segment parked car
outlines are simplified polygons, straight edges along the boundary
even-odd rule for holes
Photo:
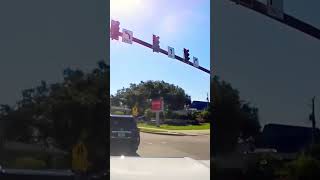
[[[137,126],[137,122],[135,118],[133,116],[129,115],[110,115],[110,126],[111,130],[110,135],[110,145],[111,151],[114,151],[130,153],[136,153],[140,143],[140,132]]]

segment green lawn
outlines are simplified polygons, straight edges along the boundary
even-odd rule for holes
[[[175,126],[169,125],[163,124],[165,125],[160,125],[160,127],[158,127],[154,125],[150,125],[143,123],[138,123],[138,127],[155,128],[166,130],[203,130],[210,129],[210,123],[205,123],[201,125],[196,125],[180,126]]]

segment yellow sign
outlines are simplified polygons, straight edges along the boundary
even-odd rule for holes
[[[84,172],[87,171],[89,165],[88,158],[88,153],[87,149],[83,143],[81,142],[74,146],[74,148],[72,150],[72,169],[76,171],[80,171]]]
[[[134,106],[132,109],[132,115],[134,116],[138,116],[138,110],[137,106]]]

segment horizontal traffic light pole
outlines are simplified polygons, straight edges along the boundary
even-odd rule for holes
[[[206,69],[207,68],[201,67],[199,64],[199,67],[195,67],[192,62],[188,61],[184,61],[184,58],[183,58],[179,56],[175,55],[175,59],[176,59],[182,62],[198,69],[209,74],[210,74],[210,70]],[[152,49],[153,49],[153,48],[152,44],[148,43],[137,38],[134,37],[132,38],[133,42],[134,42],[149,48]],[[165,50],[160,48],[159,51],[159,52],[163,54],[168,55],[168,52]],[[122,36],[122,32],[119,32],[119,36]]]
[[[243,0],[229,0],[235,3],[245,7],[251,9],[255,11],[271,18],[289,26],[307,34],[319,40],[320,40],[320,30],[315,27],[304,22],[296,18],[285,13],[283,13],[283,19],[279,19],[268,14],[268,12],[267,5],[256,0],[252,0],[252,4],[250,5],[246,3],[245,4]]]

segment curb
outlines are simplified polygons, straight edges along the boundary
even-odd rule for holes
[[[164,132],[159,132],[145,131],[140,129],[140,132],[153,134],[164,135],[179,136],[200,136],[196,134],[192,134],[178,133]]]
[[[197,135],[192,135],[180,133],[172,133],[160,132],[156,132],[144,131],[140,131],[140,132],[152,134],[164,135],[175,136],[195,136]]]

